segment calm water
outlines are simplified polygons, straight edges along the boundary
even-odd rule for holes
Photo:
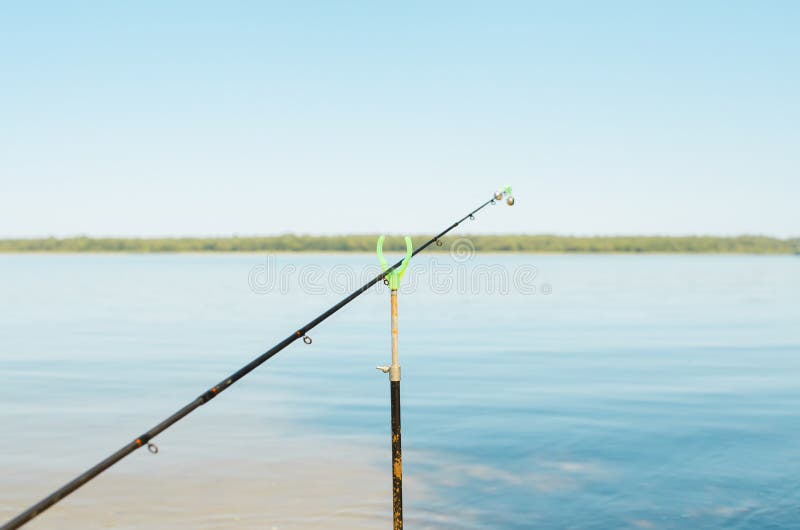
[[[729,256],[482,256],[454,265],[445,255],[418,259],[414,272],[415,288],[399,295],[407,522],[413,528],[798,528],[800,515],[800,258]],[[155,255],[4,256],[0,256],[0,471],[0,506],[32,501],[147,429],[342,297],[337,291],[350,275],[363,275],[376,259],[369,255]],[[162,452],[155,457],[140,451],[107,473],[149,476],[156,483],[177,465],[216,472],[219,492],[236,492],[238,479],[229,462],[264,463],[271,496],[281,495],[281,481],[304,482],[282,462],[312,465],[322,455],[334,461],[346,451],[348,466],[362,465],[382,483],[390,484],[388,382],[374,367],[389,361],[388,294],[383,287],[368,293],[313,331],[313,345],[296,343],[240,383],[157,439]],[[358,481],[329,478],[344,507],[330,518],[357,510],[366,527],[386,527],[390,498],[362,505]],[[124,492],[117,523],[87,524],[85,528],[124,527],[124,506],[133,504],[144,521],[153,505],[137,501],[141,488]],[[507,294],[468,283],[487,271],[511,279]],[[289,513],[279,528],[293,528],[291,513],[315,502],[284,491]],[[200,517],[184,528],[238,528]],[[57,512],[42,516],[39,528],[59,528]],[[73,497],[90,507],[100,489]],[[181,521],[182,498],[165,499]],[[161,527],[155,511],[148,527]]]

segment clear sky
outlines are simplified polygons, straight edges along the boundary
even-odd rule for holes
[[[465,2],[192,2],[22,1],[0,3],[0,237],[63,235],[206,235],[300,233],[427,233],[443,226],[504,183],[513,184],[518,205],[481,216],[468,231],[579,234],[735,234],[800,235],[800,1]]]

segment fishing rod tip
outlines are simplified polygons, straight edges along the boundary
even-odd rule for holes
[[[514,198],[511,194],[512,189],[511,186],[506,186],[499,190],[495,191],[494,196],[494,200],[499,201],[503,200],[504,196],[506,197],[506,202],[509,206],[513,206],[515,202]]]

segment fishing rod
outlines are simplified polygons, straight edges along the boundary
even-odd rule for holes
[[[384,280],[411,258],[418,254],[432,244],[442,245],[441,238],[454,229],[467,219],[474,220],[474,215],[487,206],[505,198],[508,205],[514,205],[511,187],[507,186],[501,190],[496,191],[491,198],[451,225],[413,251],[410,255],[389,267],[318,316],[266,351],[197,397],[192,401],[153,427],[75,478],[25,510],[1,526],[0,530],[14,530],[21,527],[141,447],[146,446],[151,453],[158,453],[158,448],[151,440],[201,406],[207,403],[259,366],[300,338],[307,344],[311,344],[312,340],[308,332],[358,297],[379,281]]]

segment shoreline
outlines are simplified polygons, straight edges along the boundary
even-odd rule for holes
[[[499,234],[495,235],[459,234],[442,238],[443,246],[430,246],[430,253],[457,252],[461,255],[475,252],[497,254],[711,254],[800,255],[800,238],[779,238],[757,235],[743,235],[726,237],[708,236],[591,236],[587,237],[525,234]],[[374,253],[377,235],[312,236],[287,234],[278,236],[244,237],[93,238],[89,237],[0,239],[0,254],[18,253],[31,254],[57,253],[62,254],[97,253],[107,254],[281,254],[308,253],[333,254]],[[405,250],[399,238],[393,237],[383,249],[390,252],[401,252]],[[416,234],[411,238],[417,242],[428,241],[431,236]]]
[[[305,255],[309,256],[318,255],[334,256],[341,255],[374,255],[374,251],[361,250],[353,251],[330,250],[272,251],[268,250],[262,251],[151,251],[65,250],[0,250],[0,256],[42,256],[46,255],[61,256],[93,255],[100,256],[251,256],[275,255],[280,256]],[[800,257],[800,252],[782,252],[690,251],[571,251],[559,252],[537,251],[484,251],[477,249],[474,254],[488,256],[523,256],[527,255],[534,256],[742,256],[765,257],[769,256]],[[444,255],[449,254],[447,250],[431,251],[431,255]]]

